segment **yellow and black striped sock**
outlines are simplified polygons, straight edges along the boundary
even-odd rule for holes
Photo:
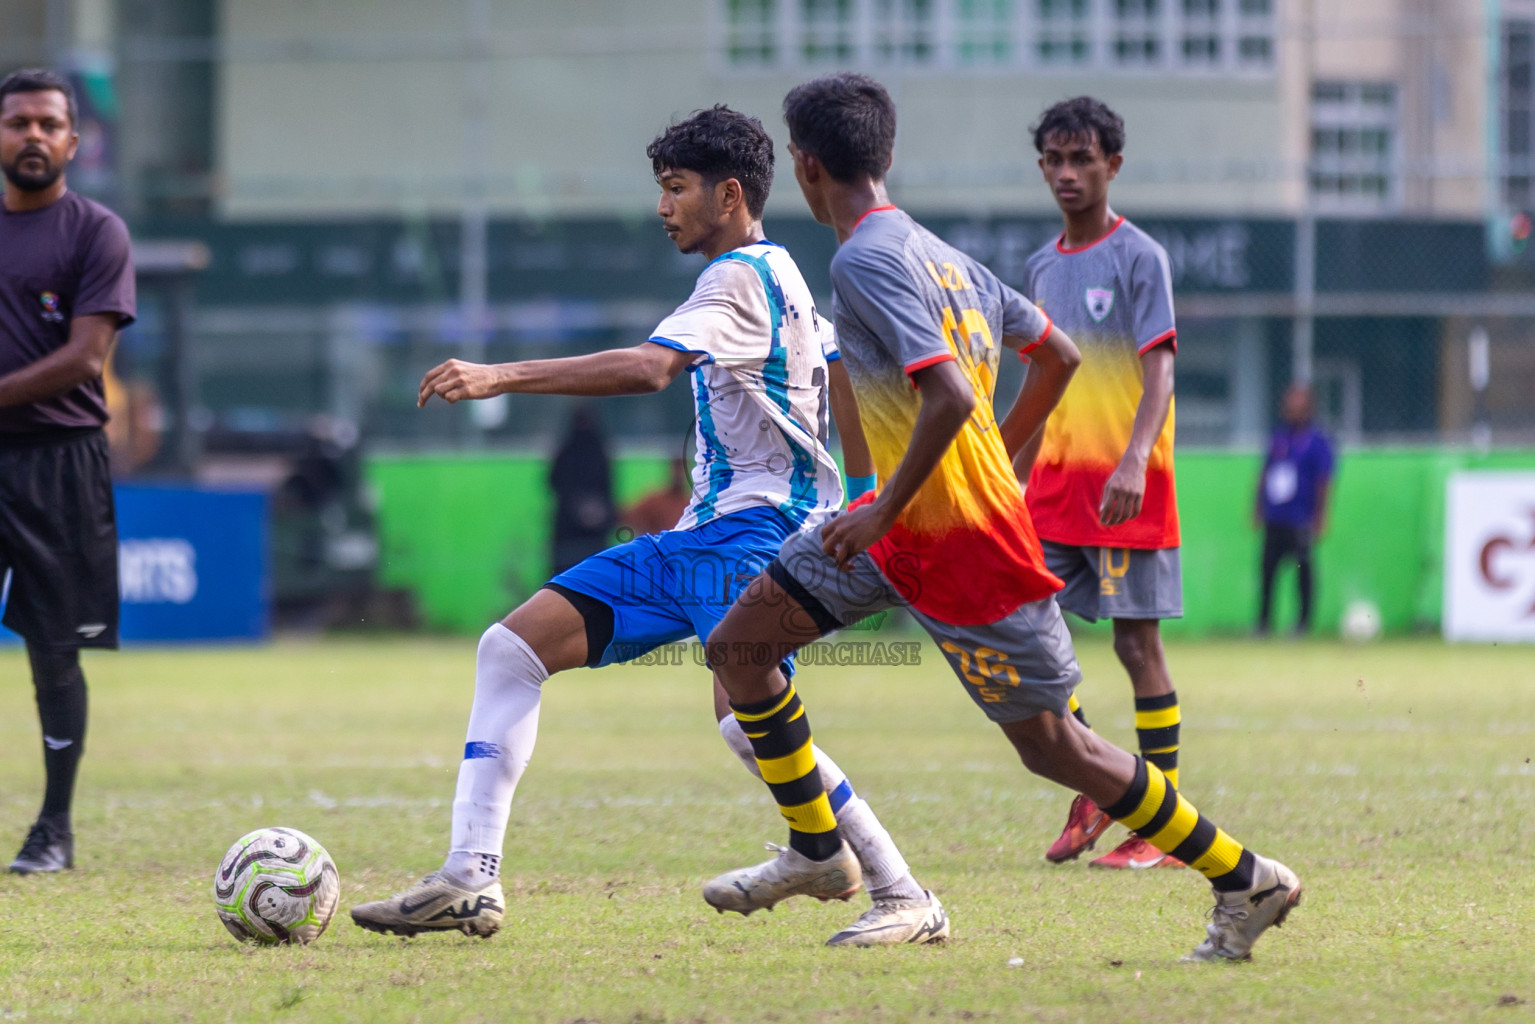
[[[1074,693],[1073,694],[1069,697],[1068,704],[1068,710],[1085,728],[1092,729]]]
[[[780,695],[758,704],[731,704],[736,718],[750,742],[761,773],[790,828],[790,847],[811,860],[824,860],[836,854],[841,845],[841,837],[814,757],[811,730],[801,702],[791,682]]]
[[[1112,805],[1102,807],[1103,811],[1158,849],[1188,864],[1206,877],[1218,891],[1241,891],[1252,887],[1255,862],[1251,853],[1207,819],[1171,785],[1163,772],[1144,758],[1137,758],[1135,777],[1123,797]]]
[[[1135,722],[1140,752],[1147,761],[1159,768],[1175,788],[1179,785],[1178,760],[1181,713],[1176,691],[1164,695],[1146,698],[1135,697]]]

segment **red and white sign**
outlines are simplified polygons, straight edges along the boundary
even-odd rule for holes
[[[1535,472],[1466,471],[1452,474],[1447,484],[1446,510],[1445,579],[1443,633],[1449,640],[1535,641]]]

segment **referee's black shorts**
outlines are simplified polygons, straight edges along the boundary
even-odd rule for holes
[[[99,428],[34,435],[0,433],[0,582],[9,571],[9,592],[2,623],[36,646],[114,648],[118,647],[119,613],[118,552],[114,502],[106,438]]]

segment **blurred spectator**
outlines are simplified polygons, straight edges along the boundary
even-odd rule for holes
[[[1258,487],[1255,516],[1265,531],[1261,568],[1261,597],[1257,633],[1265,636],[1271,629],[1272,597],[1277,569],[1282,561],[1292,557],[1296,562],[1300,607],[1295,632],[1302,635],[1310,629],[1315,582],[1312,561],[1312,544],[1324,532],[1329,485],[1334,471],[1334,455],[1330,443],[1314,423],[1314,396],[1307,384],[1292,384],[1284,395],[1282,406],[1283,421],[1274,431]]]
[[[665,487],[647,494],[619,515],[619,523],[635,536],[673,529],[681,518],[692,496],[692,486],[687,474],[685,458],[677,457],[671,461],[669,482]]]
[[[121,352],[121,347],[109,356],[103,372],[103,386],[109,417],[105,430],[109,446],[114,476],[128,476],[152,461],[161,449],[164,412],[154,386],[146,381],[118,375],[118,365]]]
[[[548,482],[556,501],[551,552],[552,574],[559,574],[612,543],[615,520],[610,461],[605,438],[597,416],[590,408],[581,407],[573,414],[568,431],[554,458]]]

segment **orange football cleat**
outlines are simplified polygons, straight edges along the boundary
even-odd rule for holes
[[[1073,801],[1063,833],[1051,846],[1045,854],[1046,859],[1054,864],[1077,858],[1083,852],[1092,848],[1096,841],[1112,823],[1112,819],[1102,812],[1094,802],[1085,796],[1079,794]]]
[[[1183,862],[1159,850],[1132,832],[1116,849],[1090,862],[1089,867],[1138,870],[1161,867],[1168,868],[1181,868],[1186,866]]]

